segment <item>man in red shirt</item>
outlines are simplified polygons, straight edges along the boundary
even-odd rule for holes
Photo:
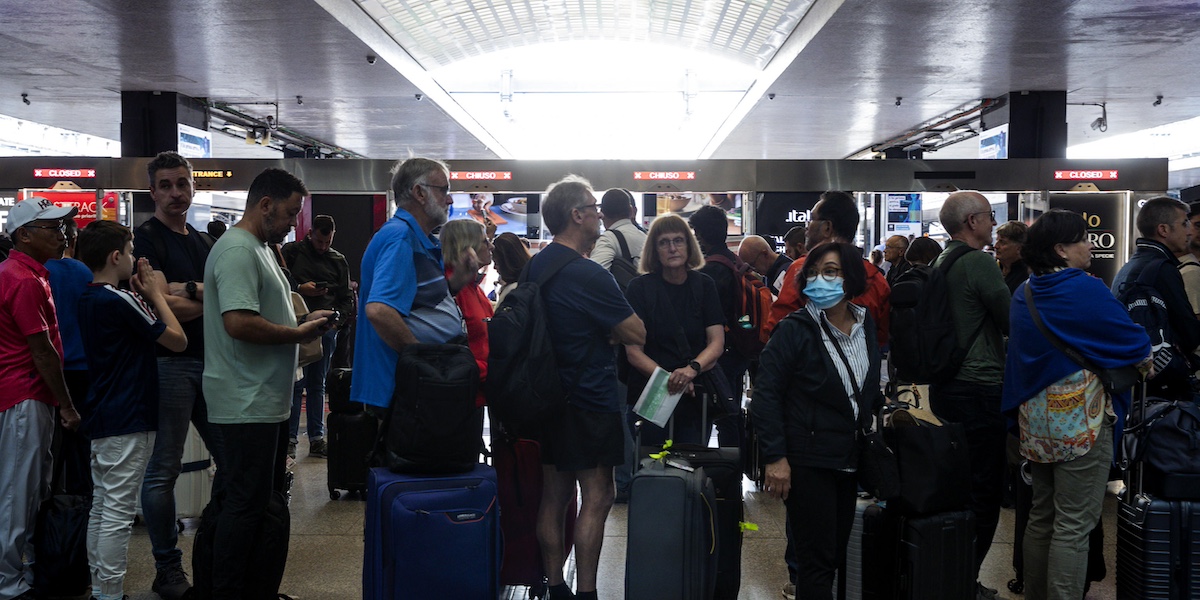
[[[853,243],[859,222],[859,214],[856,202],[848,193],[837,191],[826,191],[812,210],[806,233],[805,247],[809,250],[827,242]],[[867,271],[867,287],[864,293],[852,299],[853,303],[867,308],[876,325],[878,342],[882,347],[888,342],[890,303],[890,290],[883,272],[864,258],[864,265]],[[803,268],[804,257],[800,257],[790,265],[780,286],[780,291],[767,322],[767,329],[771,330],[786,316],[803,305],[796,278]]]
[[[31,542],[35,517],[44,492],[49,490],[52,464],[50,450],[54,427],[55,407],[64,427],[73,430],[78,427],[80,419],[70,398],[63,375],[62,349],[47,271],[44,265],[48,260],[62,258],[65,247],[65,226],[62,219],[76,215],[77,209],[57,207],[47,199],[34,197],[20,202],[8,214],[7,231],[15,245],[8,258],[0,263],[0,458],[0,514],[9,516],[0,523],[0,597],[20,599],[35,598],[24,573],[23,556]]]

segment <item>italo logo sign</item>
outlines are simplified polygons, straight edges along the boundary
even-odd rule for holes
[[[792,209],[786,214],[784,219],[785,223],[807,224],[811,219],[811,210],[800,210]]]

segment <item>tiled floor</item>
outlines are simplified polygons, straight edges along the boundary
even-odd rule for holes
[[[363,542],[364,502],[354,499],[330,500],[325,481],[326,468],[324,459],[307,457],[307,442],[302,440],[299,449],[292,503],[292,533],[288,565],[282,591],[300,600],[348,599],[361,597],[361,569]],[[740,598],[748,600],[778,600],[787,575],[782,556],[784,544],[782,503],[756,491],[748,481],[745,496],[747,520],[760,526],[758,531],[747,533],[743,546],[743,572]],[[622,598],[626,533],[626,506],[616,505],[608,520],[599,576],[601,599],[614,600]],[[1001,591],[1000,598],[1019,598],[1004,587],[1013,574],[1010,565],[1013,539],[1013,512],[1005,509],[991,552],[985,561],[982,579],[985,584]],[[158,597],[150,591],[154,573],[149,541],[145,527],[135,527],[130,547],[126,591],[133,600],[153,600]],[[1088,599],[1115,598],[1115,498],[1109,497],[1106,502],[1104,517],[1108,578],[1094,586]],[[179,541],[185,557],[185,565],[189,565],[193,530],[190,526]],[[512,597],[523,598],[524,594],[516,593]]]

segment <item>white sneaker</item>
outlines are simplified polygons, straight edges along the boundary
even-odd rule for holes
[[[796,588],[794,583],[789,582],[783,586],[782,590],[782,594],[785,599],[790,600],[795,600],[796,596]]]

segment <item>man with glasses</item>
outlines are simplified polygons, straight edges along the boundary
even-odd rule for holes
[[[883,255],[883,259],[891,265],[886,276],[887,283],[892,286],[899,277],[912,268],[912,264],[905,259],[905,254],[909,246],[909,242],[907,237],[900,235],[893,235],[886,240]]]
[[[453,296],[475,277],[480,265],[472,248],[459,257],[447,257],[454,274],[447,279],[440,243],[431,233],[447,221],[451,199],[448,166],[440,161],[423,158],[411,158],[396,164],[391,182],[392,192],[397,205],[396,213],[373,237],[362,259],[359,315],[366,315],[356,333],[354,352],[356,364],[352,374],[351,400],[383,409],[390,406],[394,389],[394,376],[399,353],[405,346],[415,343],[448,343],[466,336],[461,313]]]
[[[7,259],[0,263],[0,457],[0,515],[6,515],[0,527],[0,598],[35,599],[29,584],[33,577],[25,571],[24,558],[33,556],[32,539],[36,511],[51,482],[51,445],[56,417],[66,429],[75,430],[80,421],[63,377],[62,346],[45,262],[62,257],[65,247],[65,227],[62,219],[74,216],[78,209],[57,207],[47,199],[36,197],[18,202],[8,214],[7,230],[15,246]]]
[[[549,334],[553,341],[560,379],[570,396],[561,413],[545,426],[542,440],[543,490],[537,521],[537,535],[548,580],[550,600],[565,598],[596,599],[598,563],[604,538],[604,524],[614,501],[614,468],[625,462],[622,414],[615,370],[615,356],[609,343],[644,345],[645,327],[622,294],[611,274],[596,263],[580,257],[600,237],[601,214],[589,182],[570,175],[549,188],[541,212],[545,225],[553,235],[552,242],[528,262],[529,280],[537,280],[542,273],[565,264],[541,287]],[[564,580],[564,520],[569,502],[575,497],[576,485],[582,492],[574,537],[577,583],[575,596]]]
[[[945,420],[961,423],[966,427],[972,475],[969,508],[976,516],[975,559],[976,576],[990,548],[998,521],[1003,495],[1005,456],[1006,422],[1000,411],[1005,353],[1004,336],[1008,335],[1010,292],[995,260],[985,252],[967,251],[952,266],[947,275],[947,286],[959,346],[967,350],[960,371],[951,381],[930,386],[932,411]],[[931,266],[936,267],[962,247],[979,250],[992,243],[995,214],[986,198],[978,192],[964,191],[951,194],[942,206],[938,217],[952,239]],[[977,598],[996,598],[996,591],[978,583]]]

